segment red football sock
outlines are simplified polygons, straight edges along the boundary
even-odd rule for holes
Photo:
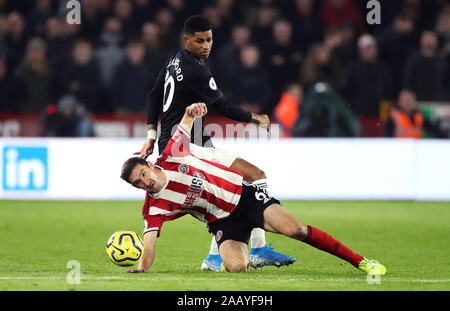
[[[357,268],[363,258],[361,255],[357,254],[327,233],[316,228],[308,225],[308,235],[305,241],[306,243],[323,251],[325,251],[338,257],[348,262]]]

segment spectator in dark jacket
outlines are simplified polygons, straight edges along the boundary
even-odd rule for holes
[[[268,74],[264,67],[259,65],[259,49],[253,45],[249,45],[242,48],[240,55],[241,62],[232,85],[233,97],[236,103],[245,109],[256,113],[260,113],[266,109],[270,95],[270,90],[271,88]]]
[[[325,44],[317,43],[310,48],[300,68],[300,81],[304,87],[305,91],[308,92],[311,87],[318,82],[325,82],[338,91],[341,87],[343,76],[343,72],[338,59],[332,54],[329,47]]]
[[[128,38],[134,36],[138,33],[140,26],[138,21],[133,18],[133,4],[131,0],[118,0],[113,2],[113,10],[114,16],[118,18],[122,25],[122,34],[124,38]]]
[[[217,63],[218,71],[217,80],[220,85],[224,85],[223,91],[226,92],[228,91],[228,85],[230,85],[235,77],[240,63],[240,49],[246,45],[250,44],[251,36],[251,30],[247,26],[243,25],[238,25],[233,28],[231,34],[231,40],[225,44],[218,52]]]
[[[392,75],[393,91],[396,95],[401,89],[405,61],[415,49],[416,37],[414,30],[414,24],[412,19],[408,16],[403,14],[396,17],[391,27],[382,32],[377,38],[380,58],[384,60],[391,70]]]
[[[297,74],[302,58],[302,56],[296,43],[293,39],[293,33],[292,24],[285,20],[277,20],[274,24],[272,30],[272,36],[271,43],[265,50],[266,63],[271,74],[272,87],[273,91],[273,96],[271,102],[274,104],[267,108],[267,113],[272,113],[272,111],[285,86],[297,79]]]
[[[160,31],[159,26],[151,22],[147,22],[142,25],[141,34],[140,38],[143,43],[145,47],[145,61],[151,65],[153,71],[152,76],[156,77],[161,69],[165,64],[168,53],[169,55],[169,50],[165,49],[164,44],[160,35]]]
[[[64,32],[64,25],[66,21],[56,17],[50,17],[47,21],[45,25],[45,38],[47,45],[47,57],[50,64],[55,71],[55,72],[59,73],[65,63],[70,60],[72,47],[73,43],[71,39],[66,36]]]
[[[261,7],[254,9],[255,13],[254,19],[251,23],[252,37],[255,42],[259,42],[260,45],[263,49],[268,44],[267,39],[271,37],[272,31],[272,26],[277,16],[277,11],[273,7],[267,6],[261,6]]]
[[[46,46],[44,40],[37,38],[33,38],[28,44],[26,50],[26,54],[23,62],[15,72],[15,78],[22,91],[21,98],[19,101],[18,110],[20,112],[40,112],[48,105],[52,103],[52,98],[51,89],[53,78],[53,74],[46,58]]]
[[[53,12],[52,11],[52,0],[36,0],[35,3],[35,8],[30,13],[27,18],[27,27],[28,27],[34,30],[36,35],[42,35],[45,30],[45,25],[47,21],[51,16]]]
[[[131,41],[127,44],[126,51],[126,59],[117,67],[113,79],[111,97],[115,110],[120,112],[143,113],[146,111],[146,96],[153,83],[150,65],[144,61],[145,52],[145,48],[143,43],[139,41]]]
[[[438,55],[438,40],[436,34],[432,31],[424,31],[421,36],[420,43],[420,51],[411,56],[407,61],[405,67],[403,83],[403,87],[412,90],[416,95],[418,101],[437,101],[445,99],[446,90],[449,86],[445,84],[448,67],[446,61]]]
[[[23,58],[25,49],[27,44],[27,36],[25,31],[25,27],[26,27],[24,18],[22,14],[18,12],[12,12],[8,14],[6,21],[6,32],[5,36],[3,40],[5,45],[7,49],[7,59],[9,68],[14,69],[20,64]]]
[[[92,47],[90,42],[84,39],[80,39],[75,43],[71,61],[64,67],[61,77],[61,90],[65,93],[70,93],[75,95],[77,99],[84,103],[87,109],[92,112],[106,112],[110,111],[110,108],[105,106],[101,98],[103,90],[103,86],[101,82],[100,71],[98,65],[92,57]]]
[[[293,6],[287,13],[291,22],[292,22],[294,34],[294,40],[298,42],[302,54],[306,54],[308,49],[313,43],[318,42],[321,38],[322,33],[323,29],[323,25],[320,19],[316,17],[315,10],[315,0],[295,0]]]
[[[122,44],[122,37],[121,33],[122,25],[118,18],[112,17],[114,18],[107,18],[103,26],[103,30],[100,35],[99,41],[99,45],[95,51],[95,55],[98,62],[103,83],[105,87],[109,87],[112,81],[115,69],[122,62],[124,55]]]
[[[378,52],[376,42],[373,36],[369,35],[363,35],[358,39],[359,59],[352,63],[348,71],[348,79],[345,92],[347,98],[350,103],[353,110],[359,117],[370,117],[375,118],[379,117],[379,106],[381,100],[392,98],[391,84],[390,79],[391,75],[388,69],[383,63],[378,60]]]
[[[18,94],[19,90],[17,89],[16,84],[14,80],[11,76],[8,71],[7,63],[5,57],[0,55],[0,103],[1,101],[0,107],[0,111],[7,112],[13,112],[17,110],[17,104]]]

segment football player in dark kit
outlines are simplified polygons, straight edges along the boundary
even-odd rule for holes
[[[161,70],[153,87],[148,96],[148,130],[147,139],[140,151],[134,153],[145,159],[153,153],[159,116],[161,113],[161,131],[158,143],[158,148],[160,153],[164,150],[182,118],[188,105],[197,102],[203,102],[227,118],[240,122],[253,123],[270,130],[270,121],[267,115],[260,115],[246,111],[226,99],[214,80],[208,66],[205,62],[209,56],[213,43],[213,36],[210,22],[204,16],[196,15],[188,18],[184,24],[184,39],[185,47],[167,61],[165,67]],[[243,174],[246,181],[256,184],[263,189],[267,188],[266,176],[264,172],[250,163],[225,151],[213,147],[211,137],[203,132],[203,119],[199,118],[193,126],[191,138],[191,151],[197,157],[216,162],[236,170]],[[279,266],[295,263],[295,258],[277,252],[266,244],[264,230],[256,227],[252,232],[251,238],[250,265],[255,268],[268,265]],[[209,253],[201,266],[202,270],[220,271],[221,260],[216,242],[213,236]]]

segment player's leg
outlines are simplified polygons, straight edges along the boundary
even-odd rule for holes
[[[231,164],[230,168],[237,170],[244,175],[244,180],[252,183],[258,185],[258,187],[268,193],[268,189],[267,178],[265,172],[260,169],[252,164],[241,158],[237,157]],[[261,248],[266,246],[265,234],[264,230],[259,228],[255,228],[252,232],[251,240],[250,240],[252,248]]]
[[[243,174],[245,180],[256,184],[267,192],[267,182],[265,172],[252,164],[234,155],[219,148],[209,147],[202,147],[194,144],[190,144],[190,150],[196,157],[224,165],[239,171]],[[250,265],[255,268],[261,267],[267,265],[288,265],[294,263],[296,259],[277,252],[267,245],[265,237],[265,230],[258,228],[252,230],[250,241],[251,245],[250,260]],[[221,258],[218,255],[218,247],[214,237],[211,242],[209,255],[202,261],[201,270],[220,271]]]
[[[216,241],[214,235],[211,242],[210,247],[210,249],[208,255],[203,261],[201,265],[201,269],[207,271],[211,271],[220,272],[221,270],[222,259],[219,253],[219,249]]]
[[[219,250],[221,258],[222,258],[224,267],[227,272],[245,272],[248,270],[249,262],[248,246],[246,243],[232,240],[226,240],[220,245]]]
[[[260,169],[252,164],[241,158],[237,157],[232,163],[230,167],[231,168],[237,170],[243,174],[244,176],[244,180],[248,182],[252,182],[255,183],[255,181],[260,181],[260,185],[267,181],[266,180],[266,176],[265,172]]]
[[[249,261],[248,244],[253,226],[244,219],[243,218],[247,213],[238,211],[243,207],[239,204],[236,208],[236,213],[232,216],[217,220],[208,224],[208,231],[215,237],[220,255],[223,261],[223,268],[229,272],[244,272],[248,270]],[[223,271],[221,266],[221,271]]]
[[[368,260],[359,255],[327,233],[319,229],[302,223],[298,220],[288,211],[279,204],[272,204],[264,210],[264,225],[266,230],[272,232],[279,233],[306,243],[316,248],[336,256],[348,262],[354,266],[366,272],[371,273],[369,270],[373,271],[377,271],[381,274],[387,273],[384,265],[372,263],[370,269],[365,270],[365,266]]]
[[[250,241],[251,245],[250,258],[250,265],[256,269],[265,266],[280,266],[293,264],[296,260],[295,258],[275,251],[272,247],[267,245],[265,237],[265,231],[259,227],[252,230]],[[242,158],[237,157],[231,164],[230,168],[237,170],[244,175],[244,180],[252,183],[258,186],[259,189],[263,191],[268,195],[268,189],[267,178],[265,172]]]

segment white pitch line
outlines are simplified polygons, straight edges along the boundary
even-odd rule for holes
[[[248,281],[248,279],[234,278],[213,278],[203,277],[205,278],[198,277],[194,278],[184,277],[186,278],[178,277],[156,277],[142,278],[132,277],[110,276],[99,277],[89,276],[81,276],[81,280],[125,280],[148,281],[158,280],[175,281],[184,281],[188,280],[197,281],[208,281],[212,280],[223,281]],[[311,278],[277,279],[257,279],[257,281],[270,282],[276,281],[279,282],[308,281],[344,282],[356,282],[354,281],[367,282],[366,278],[333,278],[317,279]],[[381,281],[392,282],[401,282],[424,283],[449,283],[450,279],[407,279],[397,278],[381,277]],[[28,276],[29,277],[0,276],[0,280],[65,280],[64,277]]]

